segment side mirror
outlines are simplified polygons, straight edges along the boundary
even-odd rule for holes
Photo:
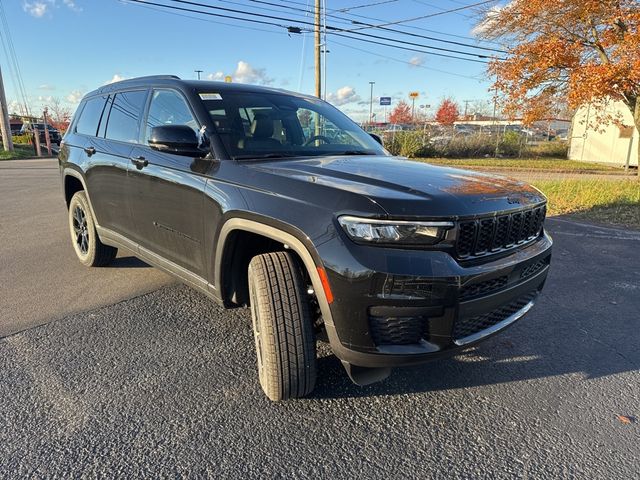
[[[186,125],[160,125],[152,128],[149,140],[149,146],[153,149],[162,152],[191,157],[202,157],[206,156],[208,152],[200,148],[198,138],[196,133],[193,129]]]
[[[375,141],[381,145],[383,145],[383,141],[382,138],[378,135],[374,133],[369,133],[369,134]]]

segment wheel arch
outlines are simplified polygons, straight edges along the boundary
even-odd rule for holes
[[[227,278],[229,261],[232,255],[234,234],[241,233],[254,234],[285,245],[298,256],[312,283],[325,324],[333,325],[332,317],[323,282],[320,276],[319,270],[325,271],[322,263],[316,251],[297,236],[290,232],[293,231],[310,243],[309,239],[300,231],[291,226],[276,226],[251,219],[235,217],[228,220],[222,226],[218,239],[215,257],[215,283],[223,300],[225,296],[225,282]]]
[[[66,204],[68,208],[71,199],[76,192],[82,190],[84,191],[88,201],[92,216],[96,225],[99,226],[99,223],[95,213],[87,186],[83,174],[72,168],[67,167],[63,171],[63,185]],[[79,186],[82,188],[77,188]]]

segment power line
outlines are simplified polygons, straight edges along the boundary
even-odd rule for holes
[[[338,9],[334,9],[331,11],[337,12],[344,13],[351,10],[371,7],[384,4],[393,3],[397,2],[399,0],[383,0],[375,3],[371,3],[359,5]]]
[[[279,35],[287,35],[286,32],[247,26],[248,25],[240,25],[233,23],[222,22],[202,17],[183,14],[155,7],[151,5],[138,4],[137,7],[144,8],[158,12],[175,16],[219,25],[230,26],[247,30],[267,33]],[[131,2],[133,0],[118,0],[122,3],[126,4]]]
[[[491,51],[499,53],[507,53],[506,51],[489,47],[439,38],[417,34],[383,26],[379,26],[355,20],[350,20],[334,14],[327,13],[326,16],[336,19],[341,23],[347,20],[349,24],[363,25],[368,28],[375,28],[413,37],[422,38],[433,41],[467,47],[482,50]],[[265,0],[250,0],[251,2],[289,9],[299,12],[300,8],[281,5]],[[349,14],[349,15],[361,18],[366,18],[377,21],[382,20],[371,17],[366,17],[361,15]],[[358,28],[356,29],[351,29],[345,30],[354,32],[365,28]],[[433,15],[439,15],[447,12],[441,12]],[[416,28],[418,27],[404,26],[408,28]],[[229,0],[220,0],[225,2],[229,3]],[[342,12],[337,9],[332,12]],[[289,3],[300,4],[297,2],[291,2]],[[455,37],[461,37],[456,35],[451,35]],[[430,32],[439,33],[435,31]]]
[[[450,58],[455,59],[484,64],[487,64],[488,62],[481,60],[475,60],[477,59],[459,57],[451,55],[439,53],[436,53],[398,45],[392,45],[372,40],[355,37],[353,37],[339,33],[333,32],[327,32],[331,35],[363,42],[399,49],[405,51],[412,51],[428,55],[432,55],[446,58]]]
[[[430,14],[414,17],[407,19],[390,22],[383,23],[379,25],[375,25],[376,28],[384,26],[395,25],[434,17],[463,10],[474,7],[484,5],[490,3],[494,3],[498,0],[483,0],[483,1],[472,4],[466,6],[456,7],[456,8]],[[362,27],[365,28],[371,28],[369,27]]]
[[[284,25],[277,23],[231,16],[180,7],[153,3],[147,0],[128,0],[126,1],[136,3],[143,7],[187,18],[199,20],[209,21],[201,18],[172,12],[171,10],[178,10],[183,11],[216,17],[220,16],[240,21],[257,22],[268,25],[280,27],[284,27]],[[485,62],[442,54],[395,45],[391,45],[380,42],[354,37],[337,32],[328,32],[332,35],[368,43],[399,49],[405,51],[413,51],[429,55],[433,55],[470,61],[475,61],[481,63]],[[334,43],[356,50],[403,63],[409,63],[394,58],[383,55],[370,52],[353,46],[349,46],[336,41]],[[475,78],[429,67],[419,66],[418,67],[465,78],[477,79]],[[256,30],[277,33],[261,29],[253,29]],[[162,7],[162,9],[154,8],[154,6]],[[242,28],[251,28],[249,27],[239,26]],[[223,23],[225,26],[230,24]],[[212,22],[216,24],[221,22]]]
[[[365,53],[382,58],[383,58],[410,66],[425,69],[431,71],[468,79],[475,80],[479,82],[482,80],[477,77],[465,75],[452,72],[422,65],[413,63],[393,57],[374,52],[364,49],[345,44],[334,40],[333,43],[334,44],[347,48]]]
[[[2,22],[4,31],[6,32],[6,47],[0,31],[0,40],[2,41],[4,50],[7,55],[10,65],[10,70],[13,69],[11,73],[13,79],[15,75],[14,81],[22,99],[26,115],[30,115],[27,96],[18,60],[13,42],[11,33],[2,0],[0,0],[0,19]]]
[[[404,25],[405,28],[437,34],[467,40],[474,40],[483,43],[489,43],[497,45],[501,45],[501,43],[499,42],[486,39],[481,39],[449,33],[417,26],[413,25]],[[299,8],[269,2],[261,0],[249,0],[256,3],[262,3],[298,11]],[[387,20],[360,14],[352,13],[347,13],[348,16],[383,22]],[[293,0],[280,0],[293,5],[306,6],[305,3]],[[342,17],[330,14],[327,14],[327,16],[338,19],[349,20]],[[329,10],[332,12],[336,12],[340,9]]]
[[[341,32],[353,34],[375,39],[388,41],[406,45],[444,52],[453,53],[484,59],[491,58],[488,56],[470,52],[422,44],[361,32],[350,30],[346,30],[338,27],[327,25],[326,28],[332,32],[329,33]],[[283,17],[243,11],[196,2],[188,0],[168,0],[170,2],[195,6],[239,14],[247,15],[270,19],[303,24],[314,26],[316,23]],[[145,0],[130,0],[133,2],[153,5],[165,8],[185,11],[208,15],[266,24],[273,24],[268,22],[251,19],[247,19],[244,17],[236,17],[186,8],[173,5],[160,4]],[[451,55],[445,55],[439,54],[444,57],[472,61],[479,61],[472,59],[468,59]],[[292,27],[279,24],[274,25],[286,28]],[[431,52],[422,52],[434,55],[438,54]],[[372,41],[371,43],[381,43]]]

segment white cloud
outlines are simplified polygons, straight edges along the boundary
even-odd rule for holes
[[[47,84],[43,84],[38,87],[39,90],[51,91],[56,89],[57,88],[53,85]]]
[[[118,73],[115,73],[112,78],[103,84],[105,85],[121,81],[126,79],[127,78],[123,76]]]
[[[425,61],[424,57],[422,56],[413,56],[413,57],[409,59],[409,63],[411,66],[418,67],[423,65]]]
[[[80,90],[72,90],[65,98],[65,100],[71,104],[78,104],[84,95],[85,92],[84,92]]]
[[[63,2],[67,7],[73,11],[78,12],[82,11],[82,8],[76,5],[76,4],[74,0],[63,0]]]
[[[33,1],[33,2],[24,0],[23,7],[24,11],[37,18],[41,18],[46,14],[50,7],[54,5],[53,1],[48,0],[46,1]]]
[[[46,14],[52,12],[52,9],[59,6],[56,0],[23,0],[23,10],[36,18],[42,18]],[[82,8],[77,5],[75,0],[62,0],[62,4],[70,10],[77,12],[82,11]]]
[[[274,80],[268,76],[265,68],[255,68],[247,62],[241,60],[237,64],[235,71],[229,75],[232,77],[232,81],[236,83],[244,83],[266,85],[271,85]],[[228,75],[221,71],[211,73],[206,77],[210,80],[221,81]]]
[[[343,86],[335,92],[331,92],[327,94],[327,101],[332,104],[336,106],[341,106],[346,104],[360,101],[361,97],[357,94],[354,88],[350,86]]]
[[[498,15],[500,14],[502,10],[510,7],[510,3],[504,6],[495,5],[490,8],[485,12],[484,17],[478,24],[474,26],[471,32],[474,36],[482,36],[488,32],[493,29],[498,19]]]
[[[223,81],[225,77],[225,76],[224,72],[218,71],[220,72],[210,73],[207,77],[208,79],[212,81]]]

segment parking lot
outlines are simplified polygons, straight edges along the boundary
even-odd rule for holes
[[[54,160],[0,162],[1,233],[0,358],[0,477],[52,476],[155,477],[183,476],[329,478],[637,478],[640,471],[640,363],[640,232],[594,226],[565,219],[550,219],[546,224],[555,241],[551,272],[545,291],[530,314],[504,333],[457,357],[394,372],[387,381],[364,388],[351,384],[336,358],[321,345],[318,384],[311,398],[274,404],[265,399],[257,380],[249,311],[242,309],[224,311],[209,300],[123,252],[114,267],[87,270],[76,261],[69,242],[57,164]]]

